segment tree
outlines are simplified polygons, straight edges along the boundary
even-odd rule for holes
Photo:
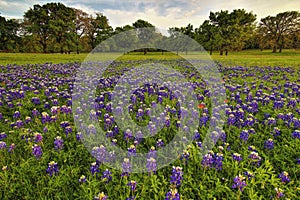
[[[42,6],[38,5],[35,5],[26,12],[25,11],[24,20],[28,25],[28,31],[38,36],[39,43],[41,44],[44,53],[47,53],[48,41],[50,38],[56,42],[55,44],[60,45],[60,51],[63,52],[63,48],[66,44],[68,39],[70,39],[70,34],[75,30],[73,21],[75,18],[75,13],[72,8],[67,7],[60,3],[48,3]]]
[[[229,14],[229,10],[217,12],[210,12],[209,20],[211,24],[217,27],[217,35],[219,35],[218,46],[220,50],[220,55],[223,55],[223,51],[226,51],[226,56],[229,50],[239,50],[243,47],[244,43],[251,34],[255,27],[254,24],[256,17],[252,12],[248,13],[243,9],[237,9],[230,13]]]
[[[109,37],[112,31],[111,25],[110,27],[109,24],[108,18],[101,13],[96,13],[96,15],[95,17],[91,15],[89,16],[88,21],[86,25],[86,35],[88,36],[90,45],[93,50],[96,46],[98,44]]]
[[[123,48],[123,52],[125,55],[126,49],[127,51],[131,49],[137,41],[138,37],[137,39],[135,32],[134,31],[134,27],[130,25],[126,25],[122,27],[116,27],[114,32],[113,34],[115,35],[120,34],[116,37],[113,37],[117,45]]]
[[[195,40],[199,43],[206,49],[210,51],[210,55],[212,55],[212,52],[217,46],[219,38],[217,26],[210,24],[209,20],[205,20],[199,28],[195,29]]]
[[[79,9],[75,9],[74,7],[75,16],[76,14],[76,19],[74,20],[75,26],[75,39],[76,51],[78,55],[79,53],[79,48],[80,40],[85,33],[86,35],[87,29],[88,17],[89,17],[87,13]]]
[[[135,29],[137,36],[140,42],[146,45],[149,44],[153,43],[155,39],[155,26],[148,22],[141,19],[138,20],[132,24]],[[144,48],[144,54],[147,54],[148,49],[146,48]]]
[[[17,33],[20,26],[19,22],[18,21],[13,19],[8,20],[7,21],[5,17],[0,16],[0,49],[8,50],[10,42],[11,43],[15,43],[17,39],[18,41],[18,37]]]
[[[272,43],[272,53],[276,53],[278,48],[280,49],[279,52],[281,52],[285,44],[285,39],[290,35],[291,35],[296,32],[299,31],[300,25],[300,13],[296,11],[289,11],[281,13],[280,13],[275,16],[268,16],[264,18],[262,18],[259,24],[259,29],[261,33],[264,38]]]
[[[51,34],[49,22],[50,20],[49,16],[50,14],[48,10],[43,6],[37,4],[33,6],[33,10],[31,7],[26,13],[25,11],[24,19],[25,23],[29,24],[27,27],[29,32],[30,32],[37,35],[39,43],[40,43],[43,49],[43,52],[46,53],[47,51],[47,42],[50,35]]]
[[[49,19],[50,31],[51,35],[54,38],[60,49],[60,52],[63,53],[64,51],[64,47],[69,45],[72,39],[72,35],[74,32],[75,28],[75,24],[73,23],[76,18],[76,17],[75,13],[73,9],[69,7],[67,7],[63,4],[59,3],[49,3],[43,6],[48,10],[49,14],[50,21]],[[67,48],[68,52],[69,51],[71,50]]]

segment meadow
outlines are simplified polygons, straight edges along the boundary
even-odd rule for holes
[[[225,89],[226,98],[221,107],[211,107],[215,97],[207,87],[201,75],[190,64],[178,62],[174,54],[149,53],[145,56],[140,53],[132,53],[119,57],[105,72],[105,76],[98,80],[95,99],[87,95],[77,91],[89,91],[88,84],[76,89],[74,82],[81,63],[88,54],[36,54],[0,53],[0,155],[0,199],[124,199],[128,200],[139,199],[194,200],[205,199],[298,199],[300,191],[300,51],[292,50],[285,50],[280,54],[275,54],[270,51],[247,50],[239,52],[230,52],[228,56],[220,56],[215,51],[211,59],[218,62],[218,69],[222,78],[221,84]],[[189,82],[187,86],[195,90],[196,108],[184,107],[170,88],[153,84],[142,85],[127,99],[122,99],[129,104],[125,108],[134,122],[154,132],[151,138],[142,138],[137,130],[121,128],[123,124],[117,125],[112,106],[111,99],[119,78],[137,64],[158,62],[160,61],[180,72]],[[105,163],[118,157],[108,146],[100,145],[96,146],[89,152],[85,145],[89,135],[95,134],[95,128],[85,122],[84,118],[99,125],[113,146],[118,146],[128,153],[127,158],[120,165],[120,170],[111,167]],[[191,141],[182,152],[173,152],[177,158],[167,166],[157,170],[160,153],[181,128],[185,134],[192,133]],[[213,110],[226,115],[223,126],[217,128],[211,139],[216,143],[211,150],[202,155],[201,151],[210,126],[214,126]],[[147,171],[140,173],[131,173],[133,169],[131,162],[138,153],[147,153]],[[163,107],[160,117],[151,115],[151,110],[158,105]],[[181,124],[196,122],[198,128],[191,130]],[[190,109],[193,114],[193,122],[187,121],[188,115],[184,111]],[[199,52],[188,53],[187,57],[194,58]],[[74,105],[76,99],[82,99],[82,103]],[[220,85],[216,84],[216,90],[221,92]],[[187,137],[182,137],[184,144]],[[77,124],[74,119],[79,119]]]
[[[212,59],[221,63],[232,66],[236,65],[249,66],[292,66],[299,67],[300,50],[287,49],[280,53],[272,53],[271,50],[266,50],[262,51],[256,50],[247,50],[236,52],[229,52],[228,56],[220,56],[218,52],[213,52]],[[88,53],[82,53],[78,54],[74,53],[68,54],[52,54],[30,53],[0,53],[0,65],[15,64],[22,65],[30,63],[36,64],[53,63],[71,63],[76,62],[81,63],[86,57]],[[160,52],[149,52],[146,56],[141,52],[134,52],[125,55],[119,58],[123,60],[158,59],[162,60],[169,59],[176,59],[176,55],[173,53],[166,53],[165,51],[163,56]],[[200,52],[188,52],[187,58],[193,58],[200,54],[205,54]],[[185,52],[180,52],[180,55],[185,55]],[[118,55],[121,53],[113,53],[112,54]]]

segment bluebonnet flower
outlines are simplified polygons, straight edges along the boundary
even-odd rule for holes
[[[136,117],[137,119],[141,119],[143,117],[144,113],[143,109],[139,108],[137,112]]]
[[[240,162],[242,159],[241,154],[235,153],[232,155],[232,157],[235,161]]]
[[[275,188],[276,194],[276,198],[279,199],[284,196],[283,190],[279,188]]]
[[[132,180],[126,185],[129,186],[131,191],[135,191],[136,189],[137,182],[133,180]]]
[[[34,105],[39,105],[41,103],[39,98],[37,97],[32,97],[32,100],[31,98],[32,103],[36,104]]]
[[[265,141],[264,146],[266,149],[270,150],[274,148],[274,143],[273,139],[267,139],[269,140]]]
[[[197,129],[196,131],[195,129],[193,139],[194,140],[198,141],[200,138],[200,134]]]
[[[254,118],[249,115],[251,114],[249,114],[245,122],[244,123],[245,126],[249,126],[249,127],[253,126],[255,122]]]
[[[300,139],[300,131],[299,130],[295,130],[292,134],[292,137],[295,139]]]
[[[251,145],[251,146],[248,147],[248,150],[251,151],[257,152],[256,147]]]
[[[200,126],[206,126],[209,119],[209,116],[205,113],[203,113],[199,120]]]
[[[83,175],[79,178],[78,182],[81,183],[85,183],[86,181],[86,177]]]
[[[54,146],[55,150],[59,150],[63,148],[63,141],[60,136],[57,136],[54,141]]]
[[[234,114],[230,114],[227,121],[228,125],[231,126],[235,124],[236,120],[236,118]]]
[[[240,176],[236,176],[234,179],[234,182],[232,186],[232,188],[237,188],[241,191],[243,191],[243,188],[247,186],[246,182],[245,181],[245,177],[241,175],[238,175]]]
[[[129,129],[127,129],[124,133],[124,138],[127,142],[131,139],[133,138],[132,131]]]
[[[96,196],[95,195],[94,200],[107,200],[108,198],[108,196],[107,196],[102,192],[100,193]]]
[[[172,176],[171,174],[170,181],[171,185],[173,185],[177,187],[181,185],[183,178],[183,172],[181,167],[177,167],[173,166],[172,171]]]
[[[83,140],[83,134],[80,132],[79,131],[76,135],[77,142],[78,140],[79,142]]]
[[[27,124],[31,122],[31,120],[32,122],[31,117],[27,116],[25,118],[25,123],[27,123]]]
[[[281,133],[281,131],[278,127],[274,127],[273,131],[273,135],[274,137],[278,137]]]
[[[198,142],[197,140],[196,145],[200,148],[202,148],[202,142]]]
[[[102,145],[99,146],[101,147],[93,147],[91,153],[93,157],[97,159],[97,161],[101,163],[105,162],[107,154],[106,148]]]
[[[157,157],[157,151],[156,151],[154,146],[152,146],[149,151],[147,155],[148,158],[152,158],[151,157],[156,159]]]
[[[93,175],[96,173],[100,172],[98,163],[96,162],[92,162],[94,163],[91,163],[90,167],[90,171],[92,174]]]
[[[111,181],[112,179],[111,173],[112,174],[107,168],[104,172],[103,170],[103,174],[101,178],[101,179],[107,183]]]
[[[51,177],[54,173],[55,176],[59,171],[58,166],[58,164],[53,161],[51,161],[48,165],[48,167],[46,171]]]
[[[147,167],[149,173],[153,173],[152,172],[156,173],[157,169],[157,167],[156,160],[152,157],[148,159],[147,158],[147,163],[146,167]]]
[[[13,117],[13,118],[18,119],[22,116],[21,115],[19,111],[15,111]]]
[[[288,102],[287,107],[295,108],[296,106],[296,104],[297,102],[295,98],[291,98]]]
[[[2,149],[6,149],[6,143],[2,141],[0,141],[0,151]]]
[[[220,153],[216,153],[214,156],[214,166],[216,170],[222,170],[223,162],[223,158],[224,160],[223,156],[224,155]]]
[[[115,146],[116,146],[117,143],[117,139],[112,139],[112,145]]]
[[[243,130],[240,135],[240,139],[244,140],[242,141],[247,141],[249,137],[249,133],[248,130]]]
[[[253,151],[254,152],[251,152],[249,156],[247,157],[251,159],[251,163],[253,164],[257,164],[255,165],[260,166],[261,161],[262,159],[259,155],[258,153]]]
[[[42,155],[43,154],[42,149],[41,147],[35,144],[36,145],[32,146],[32,154],[38,159],[40,159]]]
[[[172,190],[170,191],[166,194],[166,196],[165,200],[180,200],[180,196],[179,193],[178,193],[176,188],[172,188],[174,189],[170,189]]]
[[[180,157],[180,160],[183,160],[186,165],[187,163],[190,155],[189,152],[187,150],[184,150]]]
[[[69,136],[67,135],[73,131],[71,130],[73,130],[71,126],[67,126],[66,128],[65,126],[65,132],[66,136]]]
[[[281,180],[281,182],[286,183],[290,182],[289,174],[285,171],[282,172],[282,173],[278,175],[278,178],[282,179]]]
[[[24,125],[23,121],[21,120],[17,120],[15,123],[16,127],[19,128],[23,127]]]
[[[244,172],[244,175],[247,176],[248,180],[251,180],[254,176],[254,174],[252,172],[248,171]]]
[[[273,109],[274,108],[275,109],[279,109],[283,108],[284,104],[284,102],[282,101],[274,101]]]
[[[269,117],[267,121],[267,124],[270,125],[276,125],[276,121],[275,118],[271,117]]]
[[[1,132],[3,133],[0,133],[0,140],[2,140],[6,138],[7,138],[7,134],[5,132]]]
[[[165,125],[166,127],[170,127],[170,118],[171,117],[167,116],[165,118]]]
[[[66,121],[62,121],[60,124],[60,126],[63,128],[67,128],[65,127],[70,126],[70,122]]]
[[[51,114],[54,115],[58,114],[59,109],[60,108],[56,106],[52,106],[50,110]]]
[[[203,156],[203,159],[201,163],[204,168],[212,168],[214,163],[214,159],[213,157],[214,153],[212,151],[208,153]]]
[[[181,125],[181,121],[179,119],[176,123],[176,127],[179,128]]]
[[[254,129],[252,128],[251,127],[248,131],[249,133],[254,134],[256,133]]]
[[[37,143],[42,142],[43,136],[39,133],[35,133],[34,136],[34,141]]]
[[[8,151],[8,152],[13,153],[14,148],[15,150],[16,145],[13,143],[12,143],[9,148]]]
[[[122,172],[121,176],[123,177],[124,176],[129,176],[129,172],[131,172],[131,168],[132,168],[131,164],[128,158],[125,158],[123,163],[122,164]]]
[[[137,155],[136,154],[136,149],[135,145],[130,145],[130,147],[128,149],[128,157],[133,156]]]
[[[162,139],[158,139],[157,143],[156,141],[156,146],[157,148],[164,147],[164,141],[163,143]]]
[[[44,112],[42,112],[42,122],[43,124],[51,121],[51,119],[48,113]]]

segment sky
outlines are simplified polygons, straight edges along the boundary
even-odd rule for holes
[[[70,7],[78,8],[86,12],[91,14],[96,12],[100,12],[107,16],[112,27],[122,26],[133,23],[140,18],[151,23],[161,30],[166,30],[170,27],[180,27],[188,25],[190,23],[196,28],[200,26],[204,20],[208,19],[210,11],[216,12],[222,10],[227,10],[231,11],[234,9],[243,8],[248,12],[252,11],[256,15],[258,20],[269,15],[275,15],[278,13],[291,10],[300,11],[300,0],[229,0],[231,1],[223,0],[142,0],[71,0],[53,1],[43,0],[0,0],[0,15],[9,18],[14,18],[21,19],[26,11],[35,4],[43,5],[49,2],[60,2]]]

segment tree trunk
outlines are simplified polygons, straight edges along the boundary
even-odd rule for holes
[[[41,45],[43,46],[43,53],[47,53],[47,45],[45,44]]]
[[[228,53],[228,50],[226,49],[225,54],[227,57]]]
[[[211,46],[210,51],[210,55],[212,55],[213,48]]]
[[[283,52],[282,51],[282,46],[280,46],[279,53]]]
[[[220,50],[220,55],[223,55],[223,50]]]
[[[162,54],[163,56],[163,51],[165,50],[162,50]]]
[[[277,45],[274,45],[273,48],[272,53],[276,53],[277,51]]]
[[[79,44],[76,45],[76,51],[78,55],[79,53]]]

